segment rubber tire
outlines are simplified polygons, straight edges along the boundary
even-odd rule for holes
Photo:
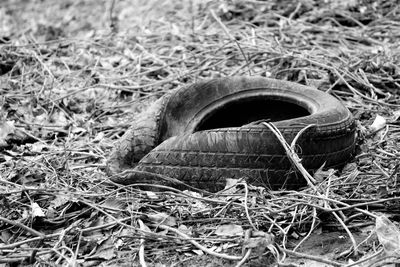
[[[127,169],[133,168],[138,161],[142,158],[156,146],[160,143],[159,139],[160,127],[163,115],[163,111],[171,94],[166,94],[151,105],[144,111],[135,116],[132,122],[132,125],[114,145],[114,148],[110,156],[107,161],[107,171],[108,175],[112,176],[120,173]]]
[[[246,77],[230,77],[202,82],[176,90],[162,98],[146,112],[140,115],[135,125],[127,134],[134,138],[122,138],[121,143],[130,148],[128,153],[120,153],[119,159],[123,158],[119,167],[126,168],[134,165],[135,160],[147,153],[133,169],[139,171],[136,176],[134,172],[128,176],[115,176],[114,181],[125,184],[135,183],[143,179],[140,174],[144,172],[160,174],[175,178],[195,187],[217,192],[225,186],[225,178],[245,178],[249,183],[273,189],[287,188],[292,189],[304,185],[304,179],[297,176],[281,145],[269,129],[262,125],[253,124],[236,127],[197,131],[205,120],[213,113],[230,103],[256,97],[264,97],[296,104],[307,109],[311,115],[274,122],[289,144],[299,131],[307,125],[316,124],[314,128],[307,130],[298,141],[303,166],[312,171],[324,164],[328,167],[341,165],[351,158],[354,151],[355,141],[355,123],[350,111],[334,97],[313,88],[289,82],[264,78]],[[119,145],[116,150],[120,151],[124,146]],[[163,142],[152,150],[159,142]]]

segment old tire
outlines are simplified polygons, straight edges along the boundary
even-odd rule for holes
[[[117,174],[127,169],[131,168],[152,149],[159,144],[160,127],[162,119],[161,120],[165,104],[169,98],[170,94],[168,94],[151,104],[148,109],[143,112],[138,114],[132,121],[132,125],[116,143],[110,157],[107,159],[107,174],[112,175]]]
[[[137,174],[133,173],[128,176],[114,176],[113,180],[119,183],[128,184],[141,181],[141,173],[145,172],[165,175],[182,181],[195,187],[215,191],[224,187],[226,178],[246,178],[250,183],[274,189],[283,188],[297,188],[304,184],[304,180],[296,175],[281,145],[273,134],[264,125],[248,123],[262,119],[271,119],[282,133],[287,141],[291,142],[295,136],[301,129],[310,124],[316,124],[314,128],[307,130],[297,142],[304,167],[310,170],[316,169],[325,163],[327,167],[341,165],[351,157],[354,150],[355,136],[355,124],[351,113],[334,97],[312,88],[289,82],[263,78],[245,77],[231,77],[201,82],[175,91],[160,100],[158,106],[149,113],[157,114],[156,119],[151,119],[151,127],[145,127],[149,133],[147,137],[136,135],[134,143],[144,143],[145,152],[141,151],[145,155],[136,166]],[[132,164],[135,159],[130,158],[122,166]],[[151,142],[140,141],[144,138],[147,140],[151,134]],[[136,125],[136,129],[143,129],[140,125]],[[152,150],[151,148],[161,142],[163,142]],[[133,141],[124,141],[131,144]],[[149,123],[143,120],[143,124]]]

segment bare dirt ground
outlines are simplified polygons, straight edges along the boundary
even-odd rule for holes
[[[0,3],[0,266],[92,266],[96,265],[109,266],[263,266],[270,265],[293,266],[377,266],[400,261],[400,192],[398,188],[400,164],[400,9],[398,1],[373,0],[223,1],[178,0],[96,1],[7,0]],[[129,126],[133,116],[168,91],[199,80],[233,75],[255,75],[293,81],[315,87],[341,99],[358,121],[358,141],[356,157],[342,170],[325,170],[316,175],[317,184],[298,191],[268,192],[250,185],[238,188],[230,194],[200,194],[188,191],[150,189],[112,184],[105,173],[105,163],[113,145]]]

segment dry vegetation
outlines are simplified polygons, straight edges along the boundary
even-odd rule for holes
[[[316,266],[374,266],[399,260],[400,157],[400,10],[398,1],[372,0],[233,1],[91,0],[86,1],[8,0],[0,3],[0,265],[69,265],[73,266],[112,265],[245,266],[276,264],[285,265],[317,262]],[[227,194],[211,194],[160,188],[155,185],[145,190],[135,186],[125,187],[110,183],[104,171],[105,161],[114,143],[128,127],[133,116],[167,91],[201,79],[231,75],[258,75],[293,81],[310,85],[339,97],[359,121],[357,156],[342,170],[322,171],[316,175],[317,184],[299,191],[268,192],[250,185],[239,186]],[[370,127],[377,114],[382,121],[380,127]]]

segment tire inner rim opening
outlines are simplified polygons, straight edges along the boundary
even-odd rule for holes
[[[196,131],[206,130],[220,128],[235,127],[239,127],[254,121],[263,120],[268,120],[272,122],[291,119],[304,116],[310,115],[309,111],[300,105],[283,100],[278,100],[265,96],[259,96],[255,97],[251,97],[233,101],[215,109],[206,116],[198,125],[195,130]]]

